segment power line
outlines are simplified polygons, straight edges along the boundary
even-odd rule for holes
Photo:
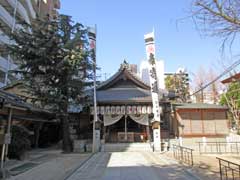
[[[191,94],[190,96],[192,96],[208,87],[208,86],[212,84],[218,80],[226,74],[232,70],[237,66],[240,64],[240,59],[235,62],[225,70],[218,76],[216,78],[205,85],[203,86],[199,89]]]

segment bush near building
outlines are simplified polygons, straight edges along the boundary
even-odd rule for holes
[[[27,129],[25,127],[17,125],[13,125],[12,128],[12,133],[11,144],[9,146],[9,158],[20,159],[21,159],[23,155],[24,155],[27,150],[30,150],[31,146],[31,142],[29,137],[29,133]]]

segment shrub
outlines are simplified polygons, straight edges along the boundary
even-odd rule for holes
[[[31,142],[30,142],[28,130],[24,127],[23,126],[13,125],[11,135],[12,135],[11,140],[11,144],[9,146],[9,158],[12,158],[21,159],[21,157],[26,151],[30,149],[31,145]]]

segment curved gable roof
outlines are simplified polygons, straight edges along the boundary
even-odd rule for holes
[[[97,90],[105,90],[114,87],[116,83],[120,81],[121,80],[129,80],[138,87],[146,90],[150,90],[150,86],[145,83],[136,75],[130,71],[127,65],[128,64],[122,64],[121,67],[117,73],[116,73],[108,79],[102,83],[97,87]]]

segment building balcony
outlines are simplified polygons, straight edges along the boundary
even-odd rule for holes
[[[0,19],[11,29],[21,29],[22,27],[22,26],[18,24],[14,24],[15,20],[14,19],[5,8],[1,5],[0,6]]]
[[[0,17],[3,22],[10,28],[12,27],[13,22],[13,18],[8,12],[1,4],[0,7]]]
[[[60,9],[61,5],[60,0],[53,0],[54,6],[54,8],[59,9]]]
[[[31,20],[32,19],[35,19],[36,17],[36,13],[33,6],[37,4],[37,0],[33,1],[29,0],[19,0],[20,3],[21,1],[21,3],[25,9],[25,11],[26,9],[28,13],[26,14],[30,15]]]
[[[13,41],[5,34],[4,33],[4,32],[0,30],[0,45],[1,43],[4,44],[11,44],[15,42]]]
[[[8,59],[5,58],[0,56],[0,69],[2,69],[2,71],[7,72],[9,70],[13,70],[17,68],[17,65],[13,63],[13,59],[12,61],[11,57],[9,62]]]
[[[57,19],[59,15],[59,12],[58,11],[54,9],[53,11],[52,9],[52,14],[51,15],[52,19]]]
[[[17,4],[15,0],[7,0],[8,2],[12,7],[14,10],[17,6],[17,12],[21,15],[21,19],[22,18],[29,24],[30,24],[30,20],[27,12],[25,8],[21,3],[21,2],[18,1]]]

